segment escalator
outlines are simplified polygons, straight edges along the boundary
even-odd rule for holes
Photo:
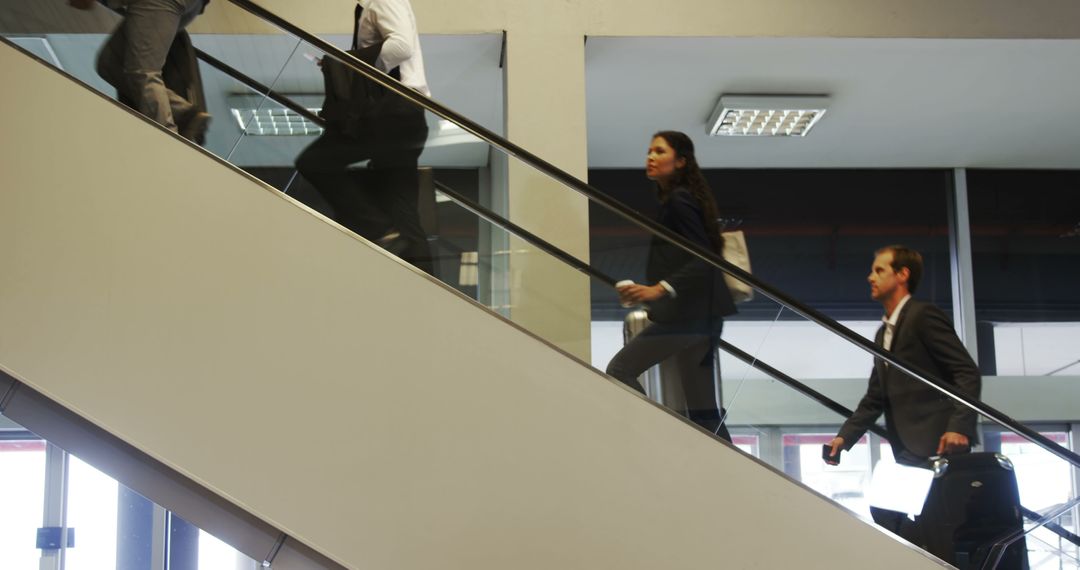
[[[217,510],[193,508],[186,518],[212,527],[253,530],[233,541],[273,567],[586,567],[679,567],[717,563],[782,567],[932,567],[939,563],[868,525],[613,382],[529,331],[499,294],[531,283],[499,268],[526,266],[611,284],[609,277],[443,183],[440,192],[483,228],[476,286],[454,274],[453,288],[429,278],[224,160],[190,145],[5,45],[3,67],[25,81],[5,89],[6,108],[14,108],[4,140],[5,155],[26,157],[3,174],[3,294],[0,298],[0,368],[7,373],[0,410],[41,435],[92,455],[105,442],[137,467],[115,471],[156,499],[167,488],[188,490],[160,502],[179,511],[205,501]],[[785,338],[769,328],[798,322],[802,335],[839,346],[858,362],[870,353],[909,368],[835,322],[698,249],[497,135],[437,104],[409,92],[410,99],[474,136],[499,161],[529,165],[635,224],[644,235],[659,235],[750,282],[759,294],[758,314],[771,313],[747,345],[725,347],[777,381],[760,382],[728,365],[725,392],[732,418],[751,425],[759,402],[796,399],[799,363],[783,358]],[[248,2],[233,2],[298,37],[289,60],[313,53],[341,58],[335,49]],[[1074,455],[978,401],[970,406],[1075,466]],[[76,126],[65,133],[43,132],[37,119],[58,108],[70,109]],[[810,555],[836,533],[859,537],[816,563]],[[552,318],[576,318],[576,307],[545,296]],[[1041,523],[1057,524],[1068,508]],[[103,132],[113,148],[100,147]],[[817,402],[830,400],[825,386]]]

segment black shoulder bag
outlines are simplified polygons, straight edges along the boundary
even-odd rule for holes
[[[377,126],[386,117],[397,113],[397,109],[410,104],[403,98],[390,92],[385,88],[332,57],[323,57],[321,66],[325,85],[325,100],[319,115],[328,122],[327,129],[358,140],[377,131]],[[357,4],[354,14],[354,29],[352,46],[348,53],[364,62],[374,66],[383,45],[382,41],[365,48],[358,48],[358,34],[363,7]],[[393,79],[400,80],[399,68],[395,68],[388,73]]]

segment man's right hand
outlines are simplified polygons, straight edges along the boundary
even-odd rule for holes
[[[77,9],[82,10],[89,10],[96,4],[96,0],[68,0],[69,5]]]
[[[844,438],[837,436],[827,445],[831,445],[830,457],[836,458],[841,450],[845,442]]]

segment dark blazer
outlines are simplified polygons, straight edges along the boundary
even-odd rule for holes
[[[698,325],[707,327],[736,312],[735,306],[721,271],[660,237],[654,236],[651,240],[646,268],[646,281],[650,284],[666,281],[677,292],[674,298],[668,296],[649,304],[649,319],[658,323],[682,323]],[[713,246],[705,226],[702,211],[698,202],[686,188],[676,188],[660,206],[657,217],[658,223],[711,251]]]
[[[936,453],[940,437],[946,432],[956,432],[966,435],[974,445],[977,439],[977,414],[962,404],[955,402],[935,389],[903,373],[875,358],[866,393],[852,417],[845,422],[838,435],[845,440],[844,447],[849,450],[883,412],[894,455],[898,463],[917,464]],[[981,377],[977,367],[960,341],[945,314],[935,306],[909,299],[898,318],[890,352],[902,360],[946,383],[972,398],[979,399],[981,390]],[[885,328],[883,324],[874,340],[881,346]]]

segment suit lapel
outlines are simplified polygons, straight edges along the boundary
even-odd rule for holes
[[[887,369],[884,365],[884,361],[876,357],[874,359],[874,366],[877,372],[879,379],[884,380]],[[879,328],[875,336],[875,343],[879,348],[884,348],[884,334],[887,326],[883,323]]]
[[[901,336],[906,318],[909,314],[915,302],[914,299],[910,299],[902,308],[897,320],[893,333],[891,352],[895,352],[898,347],[898,343]]]
[[[913,305],[915,299],[909,299],[902,308],[893,331],[889,353],[896,353],[901,344],[901,336],[905,319]],[[891,368],[882,360],[875,357],[875,366],[884,386]],[[883,322],[876,335],[875,341],[878,346],[884,348],[884,337],[886,326]]]

